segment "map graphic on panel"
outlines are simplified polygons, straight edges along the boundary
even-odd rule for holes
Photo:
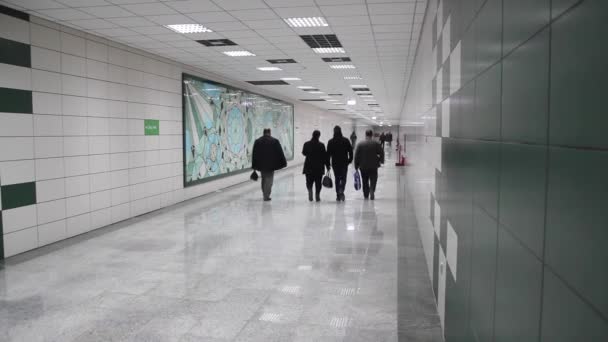
[[[253,144],[262,134],[264,128],[271,128],[272,136],[280,140],[287,160],[294,159],[294,138],[293,105],[288,103],[189,75],[183,73],[184,155],[184,185],[189,186],[218,177],[245,170],[250,169]]]

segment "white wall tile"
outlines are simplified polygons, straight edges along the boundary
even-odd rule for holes
[[[111,190],[111,195],[112,205],[114,206],[130,202],[130,187],[128,186],[124,186],[126,187],[115,188]]]
[[[85,136],[65,136],[64,139],[64,156],[74,156],[89,155],[89,138]]]
[[[107,45],[96,42],[87,39],[86,46],[86,52],[87,58],[99,61],[106,62],[108,61],[109,51]]]
[[[129,170],[120,170],[118,171],[112,171],[111,174],[111,187],[114,188],[122,187],[130,185],[129,184]]]
[[[107,91],[108,91],[107,96],[108,100],[109,99],[120,101],[127,101],[128,97],[127,90],[127,86],[123,84],[111,83],[109,83]]]
[[[103,227],[111,224],[112,223],[111,218],[111,208],[107,208],[105,209],[98,210],[90,213],[91,223],[91,229],[95,229]]]
[[[17,232],[3,235],[4,243],[4,249],[5,257],[9,257],[38,247],[38,232],[36,227],[32,227],[32,228],[21,230]]]
[[[108,116],[116,118],[126,118],[127,116],[127,102],[119,101],[114,101],[110,100],[109,102],[108,100]]]
[[[32,46],[31,49],[31,64],[32,68],[36,69],[40,69],[55,72],[61,72],[61,56],[59,52],[43,48]]]
[[[114,223],[122,221],[127,219],[130,218],[130,205],[129,203],[125,203],[117,206],[113,206],[111,209],[112,219],[112,223]]]
[[[69,177],[65,178],[65,189],[66,197],[70,197],[82,195],[90,193],[90,175],[82,175],[78,176]]]
[[[88,174],[89,172],[88,156],[79,156],[75,157],[64,157],[65,167],[65,176],[67,177],[79,175]]]
[[[86,50],[85,39],[65,32],[61,32],[61,52],[82,57],[86,57]]]
[[[17,160],[29,159],[33,159],[34,155],[34,141],[33,137],[0,137],[0,161]]]
[[[63,116],[63,130],[65,136],[86,136],[88,132],[88,124],[87,126],[88,119],[87,117],[73,116]]]
[[[40,25],[31,23],[30,25],[31,33],[31,45],[53,50],[60,51],[61,47],[61,43],[60,32],[57,30]]]
[[[86,60],[86,65],[87,77],[96,79],[101,80],[108,80],[108,67],[107,63],[97,61],[89,59]]]
[[[145,154],[145,165],[147,166],[156,165],[160,163],[160,154],[158,150],[154,150],[152,151],[146,151]]]
[[[68,95],[83,96],[87,96],[87,80],[86,78],[62,74],[61,78],[62,82],[61,84],[62,88],[62,94]]]
[[[115,119],[113,118],[109,120],[109,135],[128,135],[129,133],[128,119]]]
[[[20,114],[4,113],[0,113],[0,136],[21,136],[19,137],[28,136],[33,136],[33,120],[31,114]]]
[[[86,213],[90,211],[90,194],[72,197],[66,199],[66,209],[67,217],[71,217],[79,215]]]
[[[57,94],[53,94],[37,92],[33,92],[33,112],[37,114],[62,114],[62,110],[61,95]]]
[[[108,136],[93,136],[89,137],[89,153],[92,154],[103,154],[110,153],[110,137]]]
[[[87,116],[87,98],[79,96],[71,96],[63,95],[62,98],[63,115],[80,116]]]
[[[63,136],[63,117],[54,115],[34,115],[34,136]]]
[[[61,83],[61,74],[57,73],[34,69],[33,68],[31,72],[32,82],[32,90],[37,91],[59,94],[61,91],[62,84]]]
[[[61,56],[61,73],[82,77],[86,77],[87,75],[86,59],[85,58],[63,53]]]
[[[108,81],[125,84],[128,82],[128,71],[129,69],[123,67],[110,64],[109,66],[108,64]]]
[[[129,137],[127,136],[111,136],[110,139],[110,149],[111,153],[117,153],[128,152],[129,150]]]
[[[91,192],[95,192],[105,190],[111,189],[112,187],[111,177],[111,173],[108,172],[104,173],[92,174],[90,180]]]
[[[53,200],[60,199],[65,197],[65,183],[63,178],[41,181],[36,182],[36,193],[38,205],[40,206],[42,202],[45,202]]]
[[[66,221],[67,225],[66,229],[68,237],[79,235],[90,231],[90,214],[86,212],[86,214],[68,218]]]
[[[142,135],[143,136],[129,136],[129,151],[142,151],[146,150],[147,146],[146,145],[146,137]]]
[[[44,246],[67,238],[66,220],[62,220],[38,226],[38,230],[39,246]]]
[[[129,119],[128,122],[129,135],[134,136],[144,135],[144,120],[138,119]]]
[[[89,117],[88,119],[87,117],[88,123],[88,136],[105,135],[103,136],[109,135],[109,119],[107,118]]]
[[[87,79],[87,86],[86,84],[87,90],[87,96],[97,98],[104,98],[104,99],[108,97],[108,84],[106,81],[102,81],[91,79]]]
[[[0,37],[6,39],[16,41],[27,44],[30,44],[30,27],[29,22],[11,16],[0,14]]]
[[[90,198],[91,202],[91,211],[96,211],[105,208],[109,208],[111,205],[111,190],[107,190],[105,191],[101,191],[93,193],[92,193]]]
[[[447,223],[447,249],[446,253],[447,263],[450,269],[455,281],[457,278],[457,263],[458,237],[455,231],[452,226],[450,220]]]
[[[0,74],[3,77],[0,77],[0,87],[27,90],[32,90],[32,83],[31,68],[24,67],[8,64],[0,63]]]
[[[103,99],[89,98],[87,98],[87,112],[88,116],[105,117],[109,116],[108,115],[108,101]]]
[[[35,164],[34,160],[22,160],[18,161],[10,161],[0,162],[0,176],[2,185],[6,185],[23,183],[35,181]]]
[[[106,172],[110,171],[110,154],[100,154],[98,155],[90,155],[89,158],[89,167],[90,173],[95,173]]]
[[[124,67],[128,67],[128,52],[124,50],[112,47],[108,47],[108,61],[113,64]]]
[[[63,157],[63,153],[64,137],[35,137],[35,158],[46,158]]]
[[[37,218],[36,209],[37,211],[36,205],[31,205],[2,211],[3,226],[3,230],[5,234],[26,228],[32,227],[37,225]]]
[[[110,155],[110,167],[111,171],[121,170],[130,168],[129,167],[129,153],[115,153]]]
[[[64,163],[63,158],[50,158],[46,159],[36,159],[36,181],[50,179],[61,178],[65,176],[64,167]]]
[[[37,204],[37,214],[38,224],[43,224],[63,219],[66,217],[66,199],[61,199]]]

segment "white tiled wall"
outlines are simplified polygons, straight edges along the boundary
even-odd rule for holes
[[[183,72],[210,78],[204,71],[191,69],[179,64],[33,17],[29,23],[0,14],[0,37],[32,44],[32,69],[0,64],[0,87],[5,87],[33,90],[33,114],[0,113],[0,175],[3,185],[37,181],[37,204],[4,212],[4,244],[7,257],[189,199],[249,179],[246,173],[183,189],[182,142],[181,76]],[[299,102],[295,107],[295,158],[291,165],[302,162],[301,146],[315,128],[323,132],[322,140],[327,141],[335,124],[342,124],[348,134],[353,124],[344,118]],[[160,119],[160,136],[144,136],[143,119]],[[258,92],[260,89],[220,79],[214,80]]]

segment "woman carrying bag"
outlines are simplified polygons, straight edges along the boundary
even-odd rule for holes
[[[303,172],[306,176],[306,186],[308,190],[308,195],[309,201],[313,201],[313,194],[312,189],[314,183],[315,189],[315,198],[318,203],[320,200],[320,194],[322,187],[322,179],[326,168],[328,172],[330,168],[329,161],[325,146],[322,142],[319,141],[321,131],[315,130],[310,141],[306,142],[303,147],[302,154],[306,157],[305,159]]]

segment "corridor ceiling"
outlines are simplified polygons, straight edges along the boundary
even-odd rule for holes
[[[357,118],[376,118],[378,122],[398,122],[414,60],[427,0],[128,0],[5,0],[0,3],[40,17],[100,36],[239,81],[282,81],[287,84],[257,85],[295,100],[304,100],[313,105]],[[198,26],[183,26],[176,29],[213,32],[179,33],[172,30],[167,25],[183,25],[198,24]],[[316,53],[313,47],[326,48],[318,51],[334,51],[327,53]],[[298,27],[306,24],[321,25],[312,27]],[[291,20],[291,26],[286,19],[301,18]]]

